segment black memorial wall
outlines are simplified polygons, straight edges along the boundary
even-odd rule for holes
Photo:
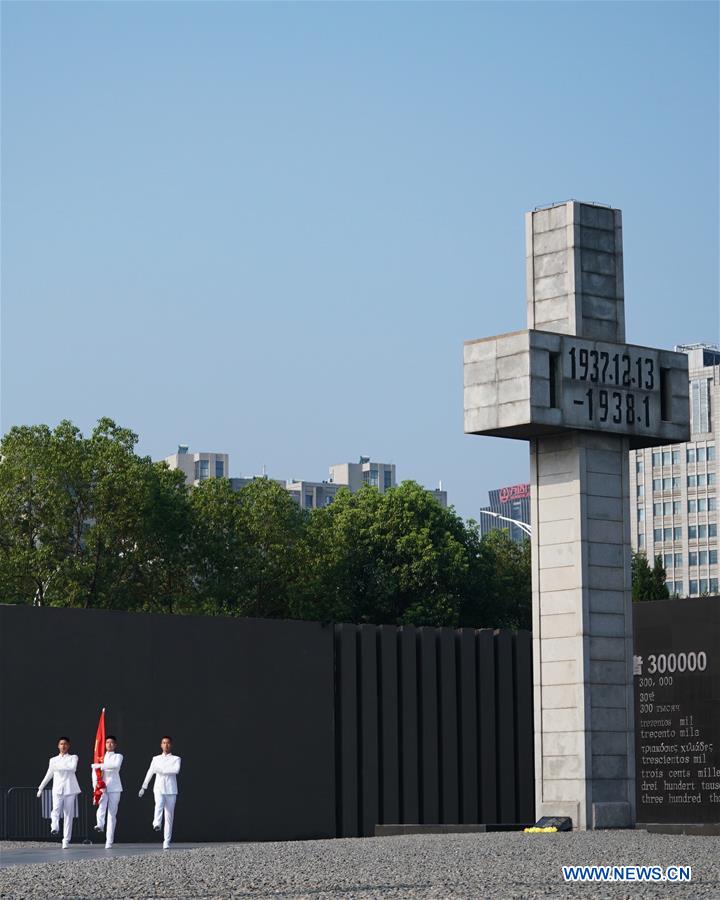
[[[720,597],[647,602],[634,605],[634,682],[635,692],[637,821],[643,823],[720,823]]]
[[[93,610],[51,609],[0,605],[0,788],[38,785],[60,734],[68,734],[80,759],[78,774],[83,791],[89,796],[91,752],[100,708],[106,706],[108,731],[117,735],[125,758],[122,774],[124,788],[116,841],[151,841],[152,793],[138,799],[137,792],[164,733],[174,738],[174,751],[183,758],[175,832],[175,840],[283,840],[371,834],[379,823],[456,823],[529,821],[533,819],[532,688],[530,635],[523,633],[384,626],[325,625],[301,621],[182,617]]]

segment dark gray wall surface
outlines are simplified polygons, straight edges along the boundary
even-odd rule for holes
[[[377,824],[509,822],[534,820],[531,645],[528,633],[362,625],[323,625],[313,622],[157,615],[92,610],[52,609],[0,605],[0,786],[37,786],[60,734],[67,733],[80,760],[78,776],[86,798],[90,795],[91,754],[100,708],[106,706],[108,731],[117,735],[125,759],[117,841],[157,839],[151,830],[152,793],[139,800],[137,792],[163,733],[174,737],[174,751],[183,758],[175,832],[175,840],[273,840],[372,835]]]
[[[632,604],[634,620],[637,818],[642,823],[720,823],[720,597],[705,598],[667,600]]]
[[[336,765],[339,776],[336,803],[338,836],[373,835],[375,824],[490,824],[534,821],[533,723],[532,718],[532,651],[529,633],[463,629],[336,625],[336,708],[337,712]]]
[[[37,785],[46,771],[48,758],[56,753],[57,735],[68,733],[79,759],[78,776],[82,790],[89,795],[91,755],[100,708],[106,706],[108,731],[119,736],[119,751],[125,755],[122,777],[125,790],[119,812],[117,841],[155,840],[151,827],[152,793],[139,800],[137,792],[163,733],[174,738],[174,751],[183,758],[174,840],[257,840],[325,837],[335,833],[334,782],[333,627],[307,622],[168,616],[85,610],[0,606],[0,785]]]

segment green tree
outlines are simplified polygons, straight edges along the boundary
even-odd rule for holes
[[[243,564],[244,568],[243,588],[238,600],[237,614],[259,617],[291,617],[292,605],[300,580],[301,546],[307,515],[294,501],[285,488],[270,479],[258,477],[239,491],[240,503],[239,527],[247,546]]]
[[[531,587],[531,547],[529,539],[519,543],[512,540],[507,529],[494,529],[484,535],[479,544],[476,564],[473,569],[473,579],[472,588],[462,610],[460,624],[470,627],[503,627],[515,629],[531,629],[532,624]]]
[[[382,494],[369,486],[354,494],[340,490],[331,506],[314,512],[308,524],[304,544],[304,588],[294,609],[299,617],[338,621],[401,624],[456,625],[467,594],[477,550],[476,535],[452,509],[443,509],[425,489],[413,482],[408,481]]]
[[[645,554],[641,552],[632,552],[632,600],[635,602],[666,599],[670,596],[666,583],[666,573],[661,556],[655,556],[653,567],[651,569]]]
[[[136,434],[102,418],[87,440],[71,422],[63,421],[53,432],[46,426],[11,428],[0,445],[0,587],[6,600],[43,605],[120,608],[169,608],[188,592],[175,576],[177,567],[186,567],[187,547],[187,497],[182,475],[135,454]]]

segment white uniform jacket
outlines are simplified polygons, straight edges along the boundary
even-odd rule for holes
[[[160,754],[153,758],[142,785],[143,789],[147,789],[150,780],[155,774],[154,794],[178,794],[177,781],[176,775],[180,773],[181,758],[172,754]]]
[[[75,774],[77,769],[78,755],[64,754],[50,758],[47,772],[39,786],[39,790],[43,790],[48,782],[53,779],[52,794],[56,796],[80,794],[81,790]]]
[[[111,751],[107,751],[104,756],[101,769],[106,787],[106,792],[111,793],[122,792],[123,789],[120,777],[120,771],[123,761],[123,755]],[[97,769],[92,768],[92,777],[93,789],[95,789],[97,782]]]

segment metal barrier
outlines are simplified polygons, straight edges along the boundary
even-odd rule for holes
[[[2,826],[1,830],[3,839],[25,841],[50,841],[59,839],[50,834],[50,812],[52,804],[52,792],[48,789],[44,790],[41,798],[37,798],[37,787],[12,787],[2,792],[2,800],[0,808]],[[90,838],[93,816],[87,799],[81,794],[76,796],[76,813],[73,828],[73,842],[92,843]],[[62,833],[62,821],[60,827]]]

